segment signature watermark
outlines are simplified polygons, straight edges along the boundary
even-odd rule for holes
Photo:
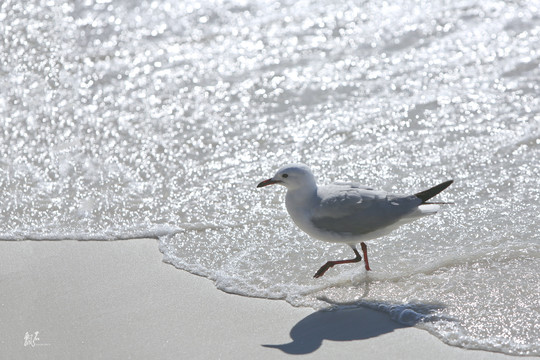
[[[51,344],[41,343],[40,344],[39,331],[36,331],[32,333],[26,332],[24,336],[24,347],[31,346],[31,347],[40,346],[47,346]]]

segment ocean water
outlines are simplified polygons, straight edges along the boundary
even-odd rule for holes
[[[366,306],[389,313],[395,321],[423,328],[450,345],[521,355],[540,355],[540,1],[323,1],[218,1],[4,0],[0,5],[0,234],[1,240],[48,239],[112,240],[139,237],[158,237],[165,261],[181,269],[210,278],[220,290],[242,295],[285,300],[293,305],[320,308]],[[294,227],[284,208],[284,189],[276,186],[257,190],[256,185],[289,161],[310,164],[320,183],[346,179],[397,193],[414,193],[451,178],[456,182],[437,199],[456,202],[443,207],[440,213],[405,226],[388,236],[369,242],[371,273],[358,264],[336,266],[320,279],[311,277],[326,260],[351,257],[349,247],[313,240]]]

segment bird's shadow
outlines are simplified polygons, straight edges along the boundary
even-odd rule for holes
[[[438,318],[435,314],[438,310],[443,309],[445,305],[421,304],[392,304],[381,302],[364,303],[341,305],[334,304],[334,310],[321,310],[309,315],[297,323],[290,331],[291,343],[272,345],[267,344],[261,346],[278,349],[288,354],[298,355],[311,353],[319,349],[322,344],[323,340],[342,341],[351,341],[368,339],[392,332],[396,330],[413,326],[422,321],[433,321]],[[374,309],[385,309],[380,311]]]

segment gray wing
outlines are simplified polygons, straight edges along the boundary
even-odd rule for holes
[[[320,201],[319,205],[313,211],[311,220],[314,226],[322,230],[357,235],[365,234],[393,224],[416,209],[422,201],[414,196],[406,196],[390,195],[385,192],[368,189],[364,187],[355,187],[336,184],[336,185],[320,188],[318,194]]]

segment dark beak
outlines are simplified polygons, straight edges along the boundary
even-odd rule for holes
[[[268,179],[261,182],[257,185],[257,189],[258,188],[274,184],[282,182],[278,180]]]

